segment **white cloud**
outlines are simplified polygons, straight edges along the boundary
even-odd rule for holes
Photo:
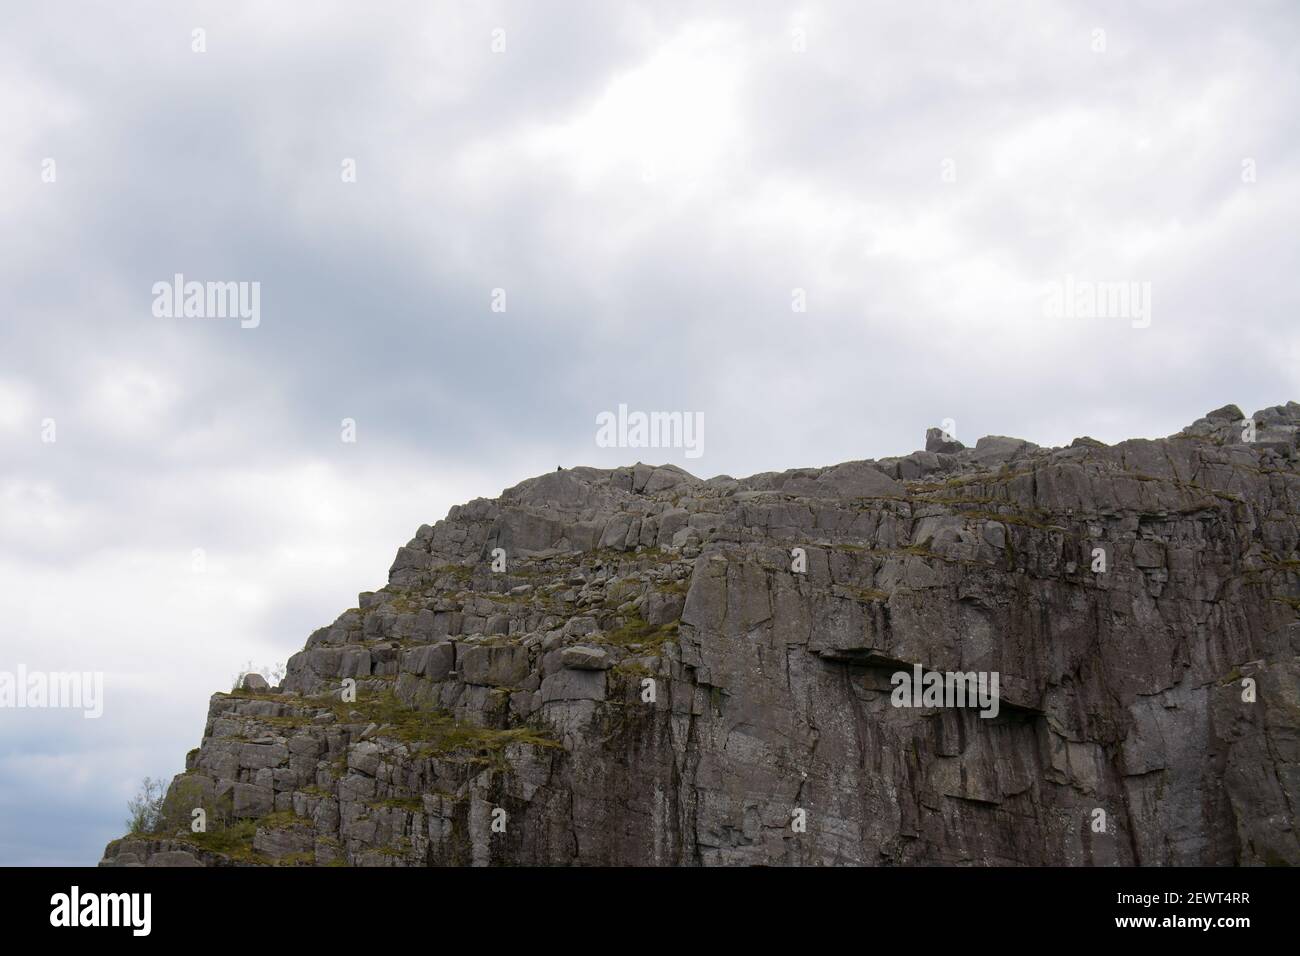
[[[36,421],[34,396],[31,387],[21,380],[0,378],[0,431],[12,440],[17,440],[24,433],[38,434],[39,422]]]

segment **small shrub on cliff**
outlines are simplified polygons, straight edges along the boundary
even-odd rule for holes
[[[128,831],[132,834],[147,834],[157,832],[162,823],[164,799],[166,791],[162,782],[147,776],[142,780],[140,792],[128,802],[129,817],[127,821]]]

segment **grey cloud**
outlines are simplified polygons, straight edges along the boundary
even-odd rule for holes
[[[1300,19],[1287,5],[809,5],[672,4],[315,5],[292,14],[254,4],[123,4],[77,12],[41,4],[12,13],[0,41],[0,104],[15,120],[1,142],[0,395],[30,395],[0,427],[0,560],[24,571],[18,591],[59,580],[70,594],[132,554],[157,569],[203,545],[251,575],[259,557],[316,550],[337,520],[342,552],[327,584],[305,560],[284,559],[267,603],[220,621],[234,647],[290,648],[383,576],[389,551],[462,495],[491,494],[557,464],[612,465],[653,456],[709,476],[910,452],[930,426],[952,416],[966,442],[992,431],[1048,443],[1167,434],[1229,400],[1251,409],[1295,398],[1297,214],[1300,192],[1293,55]],[[1152,281],[1156,308],[1151,328],[1044,320],[1041,287],[1066,275]],[[633,408],[704,412],[705,456],[595,447],[595,415],[625,402]],[[150,287],[174,275],[262,282],[262,326],[151,315]],[[144,730],[105,724],[96,741],[129,750],[132,776],[174,772],[170,744],[135,749]],[[32,823],[43,830],[62,812],[100,820],[101,793],[80,792]],[[97,854],[99,836],[77,824],[45,860]],[[142,622],[127,657],[174,639],[157,617]],[[116,612],[159,586],[142,580],[94,598]],[[0,786],[0,804],[36,813],[31,782]],[[63,728],[46,749],[80,749],[83,731]],[[317,503],[303,486],[312,467],[329,477]],[[150,697],[159,725],[178,719],[172,702]],[[0,643],[0,658],[26,650],[37,634]],[[193,26],[208,29],[208,54],[188,50]],[[808,28],[808,52],[790,51],[791,26]],[[39,442],[43,417],[58,419],[58,444]],[[342,418],[357,419],[357,445],[339,443]],[[14,753],[24,738],[0,724],[0,748]],[[40,161],[57,158],[58,183],[40,183]],[[340,182],[342,158],[358,160],[358,183]],[[1242,158],[1258,160],[1258,183],[1240,182]],[[508,290],[505,315],[488,310],[494,287]],[[794,287],[808,290],[809,312],[790,311]],[[494,27],[507,29],[507,53],[489,51]],[[1088,48],[1094,27],[1107,29],[1107,53]],[[8,843],[18,858],[39,860],[39,847]],[[957,182],[940,182],[940,162],[956,161]],[[240,578],[220,584],[234,592],[269,582]]]

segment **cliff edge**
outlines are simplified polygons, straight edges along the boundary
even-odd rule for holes
[[[453,509],[399,550],[386,585],[310,636],[280,686],[214,694],[202,740],[168,790],[158,831],[113,841],[100,865],[479,865],[1300,864],[1295,808],[1300,796],[1300,404],[1286,403],[1246,417],[1228,405],[1167,439],[1104,444],[1085,437],[1055,449],[994,435],[969,448],[933,429],[925,450],[897,458],[703,481],[674,466],[558,470]],[[980,701],[900,693],[901,675],[983,681]],[[205,832],[193,833],[194,809],[203,809]]]

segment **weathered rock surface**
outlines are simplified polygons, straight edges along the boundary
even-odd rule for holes
[[[203,739],[169,789],[164,832],[110,843],[103,865],[350,864],[1300,864],[1295,811],[1300,795],[1300,475],[1296,454],[1300,404],[1256,412],[1253,437],[1235,405],[1214,411],[1171,439],[1105,445],[1086,437],[1057,450],[996,436],[969,448],[930,432],[926,450],[899,458],[702,481],[673,466],[563,470],[455,508],[399,550],[386,585],[310,637],[280,686],[213,695]],[[990,719],[969,707],[893,706],[890,675],[916,665],[929,671],[998,673],[1000,712]],[[189,832],[194,807],[206,811],[208,832]]]

